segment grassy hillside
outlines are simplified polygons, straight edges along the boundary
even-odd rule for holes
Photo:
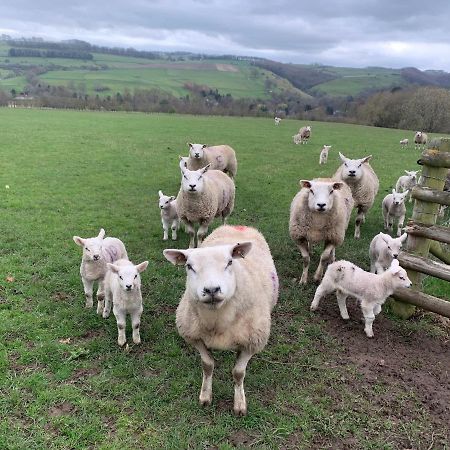
[[[344,324],[337,315],[337,304],[330,298],[315,315],[308,310],[316,285],[298,286],[302,259],[288,236],[289,204],[298,190],[298,180],[330,175],[338,166],[337,150],[351,157],[373,154],[373,167],[380,177],[380,193],[362,228],[362,240],[354,242],[352,221],[344,245],[337,249],[337,258],[346,258],[368,269],[368,246],[373,235],[381,230],[381,200],[405,169],[416,168],[417,150],[399,148],[398,141],[413,132],[337,124],[313,123],[313,135],[309,145],[295,146],[290,138],[303,123],[286,119],[277,128],[270,119],[235,118],[15,109],[0,109],[3,126],[0,183],[0,388],[0,447],[21,450],[56,449],[245,448],[322,448],[380,449],[444,447],[448,441],[448,390],[448,333],[426,319],[398,322],[384,309],[374,324],[375,340],[365,338],[358,308],[350,308],[351,320]],[[187,248],[189,238],[181,231],[179,241],[163,243],[157,196],[158,189],[175,195],[179,185],[178,154],[186,154],[186,142],[225,143],[235,147],[239,161],[236,204],[230,223],[256,226],[264,233],[271,248],[281,283],[280,298],[273,315],[272,334],[267,348],[250,362],[245,382],[250,414],[241,420],[231,415],[233,391],[231,373],[234,356],[231,352],[216,352],[213,405],[204,409],[196,404],[202,375],[198,355],[179,338],[174,325],[174,313],[185,283],[185,273],[166,262],[161,253],[167,247]],[[72,242],[72,235],[93,236],[101,228],[124,241],[132,261],[150,260],[149,268],[143,275],[144,312],[141,327],[142,345],[119,350],[114,316],[104,320],[85,308],[79,273],[80,249]],[[319,150],[324,142],[333,146],[327,166],[318,166]],[[316,268],[319,249],[315,249],[311,267]]]

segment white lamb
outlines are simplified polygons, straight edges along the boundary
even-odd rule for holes
[[[197,170],[204,167],[209,164],[211,169],[226,172],[233,180],[237,173],[237,161],[234,149],[227,145],[221,145],[209,147],[203,144],[195,144],[189,143],[189,157],[187,163],[187,168],[190,170]]]
[[[131,316],[132,328],[132,339],[135,344],[140,344],[141,340],[140,335],[140,319],[143,311],[140,274],[148,267],[148,261],[135,265],[127,259],[121,259],[112,263],[107,264],[108,269],[105,278],[105,304],[103,312],[103,318],[109,317],[112,305],[117,324],[118,332],[118,345],[123,346],[126,342],[126,317],[128,313]]]
[[[319,164],[325,164],[327,163],[329,150],[330,150],[332,146],[328,145],[324,145],[321,151],[319,160]]]
[[[340,311],[341,317],[345,320],[349,319],[346,303],[347,296],[355,297],[360,303],[365,321],[365,326],[364,330],[368,338],[374,336],[372,325],[376,315],[380,314],[382,305],[389,296],[393,294],[395,290],[401,287],[407,288],[412,285],[405,270],[399,266],[398,260],[394,259],[389,269],[381,274],[375,274],[367,272],[350,262],[342,260],[335,262],[328,267],[323,279],[316,291],[314,298],[311,304],[310,308],[313,312],[318,308],[320,300],[335,291]]]
[[[325,265],[333,261],[335,256],[335,247],[343,243],[353,207],[353,201],[350,189],[344,182],[337,182],[327,178],[320,178],[309,181],[300,180],[301,189],[294,198],[291,204],[290,214],[289,231],[291,237],[297,245],[302,256],[304,265],[300,283],[307,284],[311,248],[314,243],[324,242],[324,248],[314,278],[317,282],[321,279]]]
[[[400,140],[400,146],[403,147],[407,147],[409,144],[409,139],[405,139],[407,138]]]
[[[209,235],[200,248],[185,250],[164,250],[164,255],[172,264],[185,266],[187,275],[186,288],[176,312],[176,325],[179,333],[185,340],[199,351],[202,360],[203,378],[199,399],[201,405],[210,405],[212,401],[212,381],[214,360],[208,349],[235,350],[238,355],[232,372],[234,381],[234,414],[243,416],[248,412],[244,388],[244,380],[247,364],[254,354],[263,350],[269,338],[271,325],[271,312],[278,299],[278,279],[276,269],[268,246],[263,236],[256,229],[244,226],[221,226]]]
[[[371,262],[371,272],[374,273],[381,274],[391,266],[392,261],[398,257],[402,244],[406,241],[407,237],[406,232],[397,238],[393,238],[389,235],[381,232],[375,236],[371,242],[369,250],[369,254]]]
[[[360,239],[360,224],[365,222],[365,215],[372,206],[378,191],[379,185],[379,181],[377,176],[371,167],[369,161],[372,157],[371,155],[361,159],[349,159],[339,152],[340,159],[343,163],[337,170],[333,176],[333,179],[343,181],[348,184],[351,190],[355,206],[357,209],[357,214],[355,222],[355,230],[354,235],[355,239]]]
[[[302,139],[300,134],[296,134],[292,136],[294,144],[300,144],[302,143]]]
[[[215,217],[222,217],[223,224],[232,212],[234,207],[235,193],[235,186],[233,180],[222,172],[218,170],[208,170],[210,165],[198,170],[192,171],[183,167],[182,163],[180,168],[182,173],[181,187],[176,200],[176,207],[178,216],[185,225],[186,231],[190,236],[190,248],[195,247],[195,231],[194,224],[199,224],[197,235],[198,244],[200,244],[206,235],[209,227]]]
[[[406,191],[402,193],[396,192],[396,190],[392,188],[392,193],[385,196],[382,202],[382,211],[384,219],[384,229],[392,232],[394,219],[397,218],[398,220],[397,236],[400,236],[403,225],[406,212],[405,199],[409,191]]]
[[[83,248],[82,260],[80,267],[80,273],[84,289],[85,297],[86,301],[85,308],[92,308],[93,304],[93,286],[95,281],[98,281],[97,300],[97,314],[101,314],[104,307],[104,279],[107,269],[107,263],[111,263],[122,258],[128,258],[124,244],[119,239],[111,237],[104,238],[106,231],[102,228],[97,237],[84,239],[78,236],[73,236],[74,242]]]
[[[278,126],[282,119],[278,117],[275,117],[274,120],[276,126]]]
[[[180,221],[177,214],[176,207],[176,200],[175,196],[165,196],[161,190],[158,192],[159,196],[159,204],[163,229],[163,239],[164,241],[168,240],[168,231],[170,227],[172,231],[172,240],[177,240],[177,231],[179,228]]]
[[[412,188],[417,184],[418,180],[417,173],[418,175],[419,171],[409,171],[405,170],[406,175],[400,176],[398,180],[397,181],[395,189],[398,192],[402,192],[407,191],[411,192]],[[409,200],[411,203],[412,199],[411,195],[409,195],[409,196]]]
[[[427,144],[428,138],[427,134],[421,131],[417,131],[414,137],[415,149],[420,149],[422,145],[423,150]]]

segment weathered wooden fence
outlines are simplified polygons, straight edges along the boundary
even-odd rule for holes
[[[430,275],[450,282],[450,253],[441,246],[440,242],[450,244],[450,228],[436,225],[437,218],[440,205],[450,205],[450,192],[443,191],[447,172],[450,167],[450,139],[442,138],[432,141],[428,149],[423,152],[418,164],[422,165],[422,183],[414,187],[411,194],[415,201],[412,218],[408,223],[406,229],[408,236],[406,246],[406,251],[401,252],[398,258],[401,266],[405,268],[413,284],[412,289],[398,289],[393,296],[392,306],[395,314],[404,318],[410,317],[414,312],[416,306],[442,315],[450,318],[450,283],[448,290],[449,294],[445,300],[421,292],[422,282],[424,274]],[[428,257],[430,252],[444,263],[432,261]]]

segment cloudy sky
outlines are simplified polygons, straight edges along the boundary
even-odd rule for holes
[[[413,66],[423,69],[441,69],[450,71],[450,0],[338,0],[334,1],[274,0],[211,0],[107,0],[0,0],[0,34],[29,37],[36,36],[54,40],[81,39],[98,45],[129,47],[144,50],[186,51],[219,54],[233,54],[265,57],[285,62],[302,63],[317,63],[357,67],[371,66],[400,67]]]

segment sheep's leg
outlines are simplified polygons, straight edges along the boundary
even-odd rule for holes
[[[376,304],[373,309],[373,311],[375,316],[379,314],[380,313],[382,308],[380,304]]]
[[[320,281],[323,275],[324,268],[326,264],[329,264],[332,260],[333,259],[334,245],[330,243],[325,243],[325,247],[320,258],[320,261],[318,266],[314,275],[314,280],[316,281]]]
[[[140,321],[142,312],[142,308],[131,314],[132,330],[132,337],[133,341],[136,345],[141,343],[140,332]]]
[[[209,223],[202,221],[197,232],[197,245],[200,245],[206,236],[208,229]]]
[[[207,406],[211,404],[212,400],[212,381],[214,366],[214,360],[210,353],[202,341],[189,342],[199,351],[202,363],[203,376],[201,389],[199,397],[199,401],[202,406]]]
[[[242,350],[239,354],[232,372],[235,385],[234,386],[234,414],[238,416],[243,416],[247,414],[247,406],[244,388],[244,380],[246,373],[246,369],[247,365],[253,354],[247,350]]]
[[[405,215],[403,215],[399,217],[397,231],[397,237],[400,237],[401,235],[402,230],[404,222]]]
[[[194,248],[195,246],[195,229],[192,223],[187,221],[185,221],[185,229],[188,234],[189,234],[190,238],[189,248]]]
[[[365,219],[365,215],[361,208],[362,207],[358,207],[357,214],[355,222],[355,228],[354,237],[355,239],[359,239],[360,237],[360,229],[361,223],[363,223]]]
[[[343,291],[337,290],[336,295],[339,308],[342,319],[347,320],[349,319],[349,316],[346,303],[347,295],[342,292]]]
[[[126,336],[125,332],[126,324],[126,313],[121,310],[116,309],[118,308],[113,307],[113,312],[116,318],[117,325],[118,331],[118,345],[122,347],[126,342]]]
[[[97,314],[100,315],[102,314],[104,308],[105,290],[105,286],[103,278],[102,280],[99,280],[97,294]]]
[[[85,306],[87,308],[92,308],[93,306],[93,288],[94,282],[93,280],[89,280],[85,278],[82,278],[82,282],[84,287],[84,292],[86,301]]]
[[[309,248],[309,244],[307,240],[305,239],[301,239],[297,245],[298,245],[299,250],[301,253],[303,260],[303,270],[302,275],[300,281],[301,284],[305,284],[307,283],[308,273],[310,261]]]
[[[321,284],[317,288],[315,293],[314,298],[310,306],[310,310],[313,311],[317,310],[318,307],[321,299],[326,295],[330,294],[335,290],[333,286],[327,282],[326,277],[325,277]]]
[[[162,218],[163,232],[163,241],[164,241],[168,240],[168,236],[169,222],[167,220],[163,219]]]
[[[374,268],[375,266],[375,271],[372,273],[381,274],[385,271],[383,266],[381,266],[383,265],[377,262],[376,264],[375,262]]]
[[[179,223],[178,219],[174,219],[171,226],[172,234],[172,240],[176,240],[177,238],[177,231],[179,227]]]
[[[105,293],[105,301],[103,313],[102,315],[105,319],[109,317],[111,311],[112,303],[112,293],[110,289],[106,288]]]
[[[375,318],[374,309],[374,307],[370,306],[362,306],[362,310],[365,321],[365,326],[364,330],[368,338],[369,337],[373,337],[374,335],[372,328],[372,325]]]

